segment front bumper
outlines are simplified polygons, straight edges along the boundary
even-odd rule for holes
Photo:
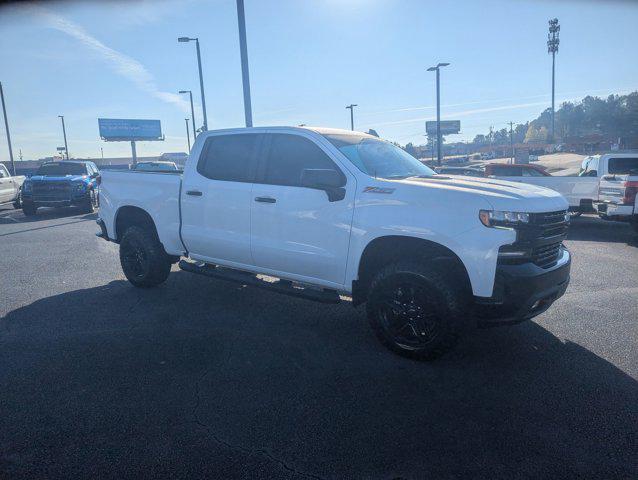
[[[22,194],[22,203],[31,203],[38,207],[58,207],[81,206],[86,204],[88,198],[89,198],[87,193],[82,192],[71,197],[72,198],[48,199],[39,198],[30,194],[26,195]]]
[[[561,247],[561,251],[556,265],[547,269],[542,268],[532,263],[527,263],[516,265],[497,265],[494,291],[492,297],[475,297],[475,312],[479,325],[484,326],[518,323],[534,317],[544,312],[559,298],[565,293],[570,279],[571,256],[567,248]]]

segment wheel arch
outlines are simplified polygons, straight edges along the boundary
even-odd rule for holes
[[[388,235],[374,238],[366,245],[361,254],[357,268],[357,280],[353,280],[352,291],[353,302],[356,306],[366,301],[367,296],[371,281],[376,272],[393,262],[408,259],[426,259],[445,267],[446,275],[453,275],[461,279],[462,285],[468,292],[472,292],[470,277],[466,267],[458,255],[448,247],[433,241],[417,237],[397,235]]]
[[[120,242],[123,234],[129,226],[137,226],[150,229],[159,240],[159,238],[156,226],[154,221],[150,214],[145,210],[139,207],[130,205],[126,205],[118,208],[115,215],[114,228],[114,234],[116,242]]]

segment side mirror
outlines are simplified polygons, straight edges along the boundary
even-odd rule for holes
[[[321,190],[325,191],[330,202],[342,200],[345,198],[345,189],[346,179],[342,173],[333,169],[304,169],[301,174],[300,183],[302,187]]]

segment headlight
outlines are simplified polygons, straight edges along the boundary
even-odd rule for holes
[[[22,186],[23,192],[26,193],[31,193],[32,189],[32,183],[30,182],[24,182]]]
[[[529,214],[522,212],[500,211],[484,210],[480,210],[479,215],[480,221],[487,227],[507,227],[511,228],[521,224],[529,224]]]

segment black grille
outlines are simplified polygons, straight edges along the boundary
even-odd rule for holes
[[[62,201],[69,200],[71,196],[71,184],[67,182],[37,182],[33,184],[33,196],[35,201]]]
[[[560,252],[561,242],[559,242],[534,248],[532,251],[532,261],[537,265],[543,268],[548,268],[555,265],[557,263],[558,257]]]
[[[569,223],[567,211],[559,211],[530,214],[529,224],[517,228],[517,239],[515,243],[501,248],[501,252],[516,251],[523,251],[528,253],[525,257],[503,259],[503,262],[532,262],[542,268],[550,268],[557,263],[563,241],[566,237]]]

